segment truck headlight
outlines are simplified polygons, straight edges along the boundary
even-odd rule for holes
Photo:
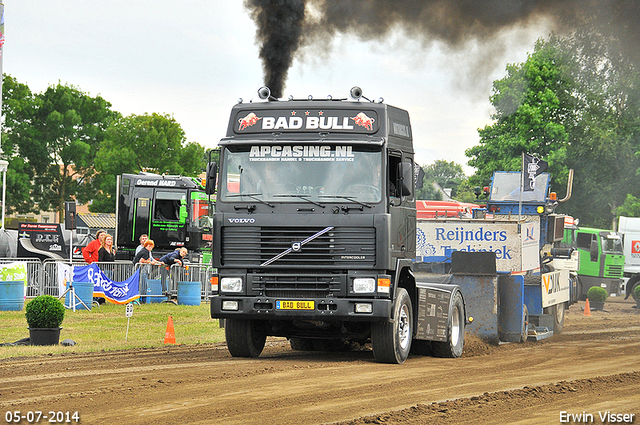
[[[353,289],[354,293],[371,293],[375,291],[375,278],[355,278],[353,281]]]
[[[220,279],[220,288],[221,292],[242,292],[243,288],[243,282],[241,277],[224,277]]]

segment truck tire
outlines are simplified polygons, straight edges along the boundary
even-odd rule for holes
[[[404,288],[399,288],[397,292],[397,296],[393,306],[393,321],[389,322],[377,322],[372,324],[371,335],[371,340],[373,352],[376,361],[383,363],[401,364],[406,360],[410,352],[413,331],[413,313],[411,300],[407,292]]]
[[[637,299],[634,291],[637,286],[640,285],[640,281],[638,277],[636,276],[629,280],[626,285],[625,290],[626,294],[624,299],[626,300],[627,299],[631,296],[634,300],[638,301],[638,299]]]
[[[636,301],[640,300],[639,298],[636,298],[636,294],[635,291],[636,287],[640,285],[640,282],[637,282],[632,286],[631,291],[631,295]]]
[[[225,334],[227,346],[230,353],[233,357],[258,357],[261,353],[264,347],[266,340],[266,333],[260,329],[256,321],[241,319],[226,319]]]
[[[563,329],[564,320],[565,312],[565,303],[560,303],[550,307],[551,313],[554,318],[553,325],[554,323],[553,330],[555,336],[561,333]]]
[[[462,296],[457,290],[453,295],[451,303],[451,309],[449,312],[448,318],[447,341],[443,342],[439,341],[432,341],[431,345],[433,355],[437,357],[450,358],[461,357],[464,346],[465,320],[464,308]]]

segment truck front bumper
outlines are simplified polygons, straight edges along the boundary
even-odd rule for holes
[[[235,296],[214,296],[210,298],[211,318],[234,318],[264,320],[279,320],[358,321],[374,322],[387,321],[391,318],[392,300],[388,299],[340,298],[319,298],[299,299]],[[298,302],[304,302],[307,309],[289,309],[284,306],[292,306],[286,302],[291,302],[295,308]],[[370,305],[370,312],[356,312],[356,304],[367,309],[366,304]]]

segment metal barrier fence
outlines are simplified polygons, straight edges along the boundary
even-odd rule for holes
[[[41,294],[42,270],[42,264],[39,259],[29,258],[2,258],[0,260],[0,264],[7,264],[17,262],[26,263],[27,267],[27,297],[34,297]]]
[[[215,270],[210,265],[196,264],[186,264],[182,266],[175,264],[170,268],[166,265],[134,264],[130,262],[119,262],[95,262],[109,279],[118,282],[124,281],[133,275],[137,269],[141,269],[139,284],[140,297],[172,299],[177,296],[178,282],[186,281],[193,282],[201,282],[201,299],[207,300],[211,294],[210,279]],[[86,262],[65,262],[49,260],[42,262],[38,259],[28,258],[0,258],[0,265],[17,262],[26,263],[27,267],[27,298],[32,298],[36,296],[45,294],[57,297],[61,295],[58,282],[58,277],[60,265],[77,266],[87,266]],[[156,288],[150,293],[150,279],[153,283],[160,282],[160,289]]]
[[[201,299],[208,300],[211,294],[211,278],[214,272],[213,267],[209,265],[197,264],[185,264],[184,267],[175,264],[171,266],[170,275],[170,282],[175,285],[172,289],[172,295],[177,293],[177,283],[185,281],[192,282],[201,282]]]
[[[169,283],[167,282],[168,272],[168,267],[164,265],[143,264],[139,263],[134,266],[134,271],[140,269],[139,288],[141,298],[140,302],[148,302],[156,297],[160,301],[167,300],[167,296],[169,295]]]
[[[59,291],[58,278],[59,266],[62,264],[69,266],[87,266],[86,262],[65,262],[46,260],[42,264],[42,268],[43,272],[42,277],[41,289],[39,293],[51,295],[56,297],[61,295]],[[108,278],[114,281],[123,281],[130,277],[134,271],[134,265],[129,262],[96,262],[95,264],[103,271]]]
[[[201,288],[201,299],[207,300],[211,294],[211,286],[210,281],[214,270],[211,265],[193,264],[186,264],[182,266],[175,264],[170,267],[164,265],[136,264],[134,270],[140,268],[140,283],[139,285],[141,297],[158,298],[173,298],[177,297],[178,289],[178,282],[188,281],[189,282],[200,282]],[[158,280],[161,289],[159,294],[157,284]]]

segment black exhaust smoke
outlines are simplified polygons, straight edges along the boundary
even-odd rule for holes
[[[245,0],[244,4],[257,24],[257,39],[260,45],[260,57],[263,63],[265,83],[270,89],[272,94],[275,98],[281,98],[289,68],[292,63],[294,56],[300,45],[305,14],[305,0]]]
[[[364,40],[383,40],[392,30],[402,29],[408,37],[418,39],[426,45],[440,40],[453,49],[461,48],[469,41],[474,40],[487,45],[502,31],[529,26],[544,21],[550,29],[561,34],[572,30],[589,18],[606,32],[622,42],[623,54],[635,62],[637,67],[640,61],[640,0],[380,0],[245,0],[244,4],[257,24],[257,41],[260,46],[260,56],[263,62],[265,81],[275,97],[281,97],[289,68],[299,48],[304,45],[312,45],[315,41],[331,39],[336,32],[354,34]]]

